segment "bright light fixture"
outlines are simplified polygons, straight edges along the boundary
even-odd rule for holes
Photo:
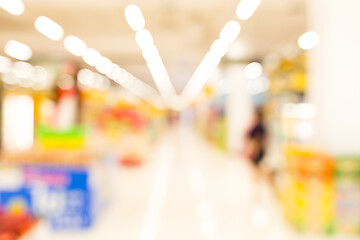
[[[111,72],[113,67],[113,65],[112,61],[105,57],[102,57],[100,61],[96,64],[96,71],[97,69],[100,73],[104,74],[107,74]]]
[[[85,69],[81,69],[78,73],[77,77],[80,84],[81,84],[88,87],[96,89],[100,91],[106,91],[110,88],[111,84],[109,79],[106,77],[97,73],[92,72],[91,70]]]
[[[125,10],[125,17],[131,29],[132,29],[135,31],[139,31],[145,27],[145,20],[141,11],[139,7],[135,5],[131,4],[133,5],[128,5]]]
[[[20,0],[0,0],[0,7],[2,8],[6,11],[13,15],[21,15],[24,11],[24,5],[22,1]]]
[[[217,57],[217,58],[221,59],[226,53],[228,49],[228,47],[227,43],[221,40],[222,39],[217,39],[212,45],[210,51],[210,53]]]
[[[12,57],[17,59],[20,60],[25,61],[29,60],[32,56],[32,51],[30,47],[25,44],[19,42],[14,40],[10,40],[6,43],[5,48],[5,53]]]
[[[12,66],[12,62],[9,58],[1,56],[0,57],[0,72],[2,73],[6,73],[10,72]]]
[[[64,45],[65,49],[76,56],[82,56],[85,52],[87,50],[87,46],[83,41],[78,38],[74,36],[67,36],[64,40]]]
[[[305,50],[309,50],[313,48],[317,45],[319,41],[319,37],[317,33],[312,31],[308,31],[300,36],[298,40],[298,44],[301,49]]]
[[[87,48],[83,56],[83,60],[89,65],[94,67],[101,61],[102,57],[100,53],[94,49],[90,48]]]
[[[253,14],[261,2],[261,0],[242,0],[239,4],[237,8],[236,13],[237,17],[242,20],[246,20],[250,18]]]
[[[127,72],[118,65],[117,64],[113,64],[111,72],[107,73],[106,76],[114,81],[119,84],[121,84],[128,80],[127,73]]]
[[[33,71],[34,77],[34,81],[37,82],[46,82],[46,81],[48,77],[48,73],[46,69],[47,68],[45,68],[41,66],[34,66]]]
[[[198,68],[200,74],[201,73],[203,75],[211,71],[217,67],[220,62],[221,58],[221,57],[218,56],[210,51],[210,52],[207,53],[204,58],[200,64]]]
[[[148,30],[144,29],[142,29],[136,33],[136,41],[138,45],[141,49],[149,48],[150,46],[154,44],[154,42],[151,34]]]
[[[263,69],[261,64],[257,62],[252,62],[245,67],[244,72],[245,76],[249,79],[255,79],[261,76],[263,72]]]
[[[13,64],[13,69],[12,71],[17,77],[25,79],[28,79],[32,77],[34,73],[34,69],[32,65],[26,62],[18,61]]]
[[[169,76],[161,58],[158,50],[154,43],[153,39],[150,32],[148,30],[144,29],[145,25],[145,20],[141,11],[139,7],[135,5],[128,5],[125,10],[125,16],[127,21],[129,25],[136,32],[136,41],[139,47],[142,51],[142,55],[146,61],[148,67],[162,98],[168,105],[170,107],[172,97],[176,96],[176,92],[172,84]]]
[[[187,102],[190,103],[195,100],[196,97],[200,92],[214,72],[219,64],[222,58],[228,52],[230,44],[235,41],[240,32],[240,24],[236,21],[228,21],[224,26],[219,35],[220,35],[219,39],[215,40],[211,47],[209,52],[205,56],[187,84],[183,90],[181,95],[184,100],[185,98]]]
[[[149,45],[149,46],[143,49],[142,48],[142,52],[144,59],[148,62],[153,62],[159,59],[160,58],[158,49],[153,45]]]
[[[162,106],[162,102],[159,97],[158,99],[158,94],[156,90],[147,84],[135,77],[131,74],[127,72],[125,72],[123,78],[126,78],[120,82],[116,81],[116,79],[112,79],[133,94],[147,101],[155,106],[159,106],[158,105]]]
[[[195,100],[197,95],[205,85],[208,80],[216,69],[220,62],[222,57],[227,53],[230,43],[234,41],[238,35],[240,31],[240,25],[235,21],[230,21],[225,25],[220,33],[220,39],[215,40],[211,47],[210,51],[207,53],[183,90],[181,96],[184,99],[189,103]]]
[[[44,16],[39,16],[35,21],[35,28],[41,33],[49,38],[53,40],[59,40],[63,38],[64,32],[61,26],[50,19]]]
[[[240,24],[236,21],[232,20],[225,24],[225,25],[221,31],[220,34],[220,39],[228,44],[232,43],[237,37],[239,35],[240,31]]]
[[[87,69],[82,69],[78,72],[77,76],[78,82],[85,86],[89,86],[88,87],[92,86],[92,85],[94,81],[95,75],[91,70]]]
[[[88,48],[85,52],[82,57],[85,62],[91,66],[95,67],[100,72],[101,72],[121,86],[133,94],[143,99],[151,104],[160,108],[162,107],[162,104],[155,89],[140,80],[117,65],[113,63],[108,59],[102,56],[99,52],[92,48]],[[105,77],[98,74],[93,73],[89,70],[80,70],[78,77],[81,84],[96,88],[99,90],[104,90],[104,91],[110,87],[110,83],[107,78],[104,81]],[[99,76],[104,78],[99,79]],[[101,83],[105,84],[97,85]],[[95,82],[99,80],[100,82]]]

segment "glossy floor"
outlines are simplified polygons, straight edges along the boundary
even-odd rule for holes
[[[82,239],[90,240],[94,239],[145,240],[207,240],[220,239],[227,240],[244,239],[249,240],[272,239],[276,240],[287,239],[303,239],[304,237],[296,236],[283,220],[275,195],[269,186],[264,181],[257,181],[248,165],[245,161],[235,157],[228,157],[210,147],[203,139],[188,129],[173,129],[168,132],[158,143],[149,155],[145,164],[138,168],[124,168],[120,170],[116,198],[103,213],[94,227],[84,232],[53,233],[43,225],[37,229],[37,238],[52,239]],[[306,237],[306,239],[320,239],[317,237]]]

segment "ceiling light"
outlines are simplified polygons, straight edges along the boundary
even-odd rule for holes
[[[146,61],[148,67],[162,98],[169,106],[170,100],[176,93],[166,69],[160,56],[157,48],[154,44],[154,42],[150,32],[144,29],[145,25],[145,21],[141,11],[136,5],[128,5],[125,10],[125,16],[127,21],[129,25],[133,30],[137,32],[136,37],[136,41],[139,47],[141,48],[143,57]]]
[[[130,27],[131,28],[135,31],[139,31],[145,27],[145,20],[141,11],[139,7],[135,5],[132,4],[132,5],[127,6],[125,10],[125,16],[128,23]]]
[[[103,74],[107,74],[111,72],[113,67],[113,63],[108,58],[104,57],[102,57],[96,65],[97,66],[95,66],[98,71]]]
[[[196,96],[200,93],[202,88],[204,87],[206,83],[213,73],[220,62],[222,57],[226,54],[229,46],[227,42],[221,39],[217,39],[212,45],[210,50],[205,56],[187,84],[182,92],[182,98],[186,99],[187,102],[190,103],[195,100]],[[230,40],[228,33],[223,32],[222,36],[229,40]],[[226,32],[232,27],[228,25],[227,27],[224,27]]]
[[[157,48],[155,47],[157,46],[151,45],[147,47],[143,49],[142,48],[142,52],[143,56],[147,62],[150,62],[155,60],[153,59],[157,59],[161,56],[159,56],[159,52]]]
[[[232,20],[225,24],[225,25],[221,31],[220,34],[220,39],[228,44],[232,43],[237,37],[239,35],[240,31],[240,24],[236,21]]]
[[[210,51],[210,53],[217,57],[221,59],[226,53],[228,49],[228,45],[223,41],[219,39],[217,39],[212,45]]]
[[[34,66],[34,81],[37,82],[46,82],[46,81],[48,78],[48,73],[46,69],[47,68],[45,68],[41,66]]]
[[[1,56],[0,57],[0,72],[2,73],[6,73],[10,72],[12,66],[12,62],[9,58]]]
[[[100,53],[94,49],[90,48],[87,48],[83,55],[83,60],[89,65],[94,67],[95,66],[101,61],[102,57]]]
[[[200,64],[198,68],[199,72],[203,75],[211,71],[217,67],[220,62],[221,58],[215,55],[210,52],[206,54],[204,58]]]
[[[63,38],[64,32],[61,26],[50,19],[44,16],[39,16],[35,21],[35,28],[41,33],[49,38],[53,40],[59,40]]]
[[[32,65],[26,62],[18,61],[20,62],[15,62],[13,66],[13,72],[15,75],[16,76],[20,78],[28,79],[32,77],[34,72],[34,69]]]
[[[86,69],[82,69],[78,72],[77,76],[78,82],[85,86],[89,86],[88,87],[92,85],[94,81],[95,75],[91,70]]]
[[[108,77],[114,81],[119,84],[121,84],[126,81],[127,81],[127,72],[119,66],[117,64],[113,64],[111,72],[108,73],[107,76]]]
[[[262,75],[263,69],[260,63],[254,62],[252,62],[246,66],[244,70],[245,76],[249,79],[254,79],[260,77]]]
[[[242,0],[238,6],[236,12],[237,17],[242,20],[246,20],[250,18],[253,14],[261,2],[261,0]]]
[[[81,56],[84,54],[87,48],[86,44],[81,40],[78,38],[74,36],[67,36],[64,41],[64,45],[66,50],[67,50],[76,56],[80,57]]]
[[[144,28],[136,33],[136,41],[138,45],[141,49],[144,49],[154,44],[154,42],[150,32]]]
[[[4,9],[6,11],[13,15],[21,15],[24,11],[24,5],[21,0],[0,0],[0,7]]]
[[[298,40],[298,44],[300,48],[304,50],[308,50],[313,48],[317,45],[319,41],[319,37],[317,33],[312,31],[308,31],[300,36]]]
[[[24,44],[14,40],[10,40],[6,43],[5,48],[5,53],[12,57],[17,59],[20,60],[25,61],[29,60],[32,56],[32,51],[30,47]]]

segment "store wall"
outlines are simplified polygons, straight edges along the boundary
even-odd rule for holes
[[[337,154],[360,154],[360,78],[359,74],[360,68],[360,63],[359,59],[360,53],[360,0],[308,0],[309,16],[309,29],[318,32],[320,40],[319,45],[309,52],[310,87],[309,92],[309,100],[317,106],[318,110],[316,122],[317,131],[314,140],[319,146],[332,153]]]

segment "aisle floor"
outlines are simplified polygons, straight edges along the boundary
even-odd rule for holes
[[[261,181],[255,181],[251,170],[246,162],[238,157],[227,157],[222,153],[210,147],[208,143],[188,129],[172,129],[157,144],[144,164],[138,168],[121,168],[117,186],[116,198],[98,220],[94,227],[84,232],[59,233],[55,234],[49,230],[40,232],[44,239],[82,239],[90,240],[94,239],[145,240],[211,240],[220,239],[227,240],[244,239],[249,240],[272,239],[276,240],[287,239],[304,239],[295,235],[283,219],[274,193],[266,183]],[[320,239],[315,236],[310,239]]]

